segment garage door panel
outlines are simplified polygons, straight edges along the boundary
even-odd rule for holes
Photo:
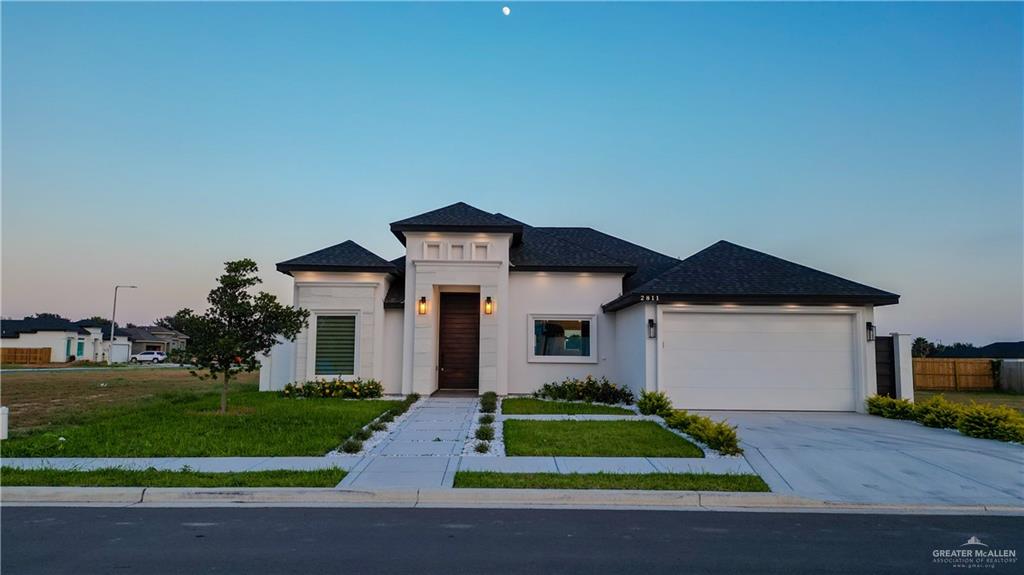
[[[855,393],[853,351],[853,324],[850,316],[797,314],[666,313],[663,317],[660,385],[679,407],[697,409],[854,410]]]

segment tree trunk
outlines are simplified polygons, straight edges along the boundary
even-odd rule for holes
[[[220,414],[226,414],[227,408],[228,382],[231,374],[227,371],[224,372],[223,386],[221,395],[220,408]]]

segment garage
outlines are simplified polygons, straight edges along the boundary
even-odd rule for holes
[[[857,401],[854,326],[853,315],[834,313],[804,313],[793,310],[785,310],[751,313],[666,311],[662,317],[659,339],[659,388],[668,394],[675,406],[686,409],[855,411]]]

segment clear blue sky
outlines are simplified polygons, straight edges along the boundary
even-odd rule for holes
[[[878,311],[880,329],[976,343],[1022,338],[1022,220],[1022,6],[1018,4],[511,4],[512,16],[502,17],[499,4],[2,4],[3,315],[7,317],[48,310],[72,316],[109,315],[112,284],[131,282],[143,287],[121,299],[122,320],[146,322],[184,306],[200,308],[223,261],[248,256],[259,261],[267,287],[290,302],[290,279],[273,271],[273,263],[351,238],[389,259],[402,254],[386,223],[459,200],[540,225],[592,226],[676,256],[686,256],[722,238],[902,294],[903,304]]]

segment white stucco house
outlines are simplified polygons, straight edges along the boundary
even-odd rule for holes
[[[426,393],[454,389],[527,395],[546,382],[594,374],[634,389],[666,391],[678,408],[862,411],[864,398],[876,392],[873,308],[898,303],[899,296],[721,240],[682,261],[587,227],[533,227],[511,218],[459,203],[391,223],[390,230],[405,247],[405,256],[389,262],[350,240],[277,264],[277,270],[294,278],[294,304],[311,312],[309,327],[296,339],[276,347],[261,369],[261,390],[280,390],[287,382],[340,377],[380,380],[389,394]]]
[[[46,318],[29,317],[19,320],[2,320],[2,336],[0,346],[10,349],[49,349],[49,362],[60,363],[77,360],[106,361],[111,348],[109,325],[86,320],[75,322],[60,318]],[[114,361],[127,361],[127,352],[131,345],[126,334],[119,328],[114,339]]]

